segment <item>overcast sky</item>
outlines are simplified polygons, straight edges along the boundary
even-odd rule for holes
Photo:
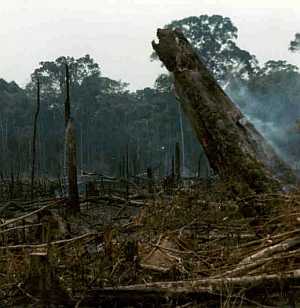
[[[195,15],[208,14],[218,14],[230,17],[239,30],[238,45],[256,55],[261,62],[271,59],[285,59],[294,64],[300,65],[300,54],[291,54],[288,50],[289,41],[294,37],[295,32],[300,32],[300,0],[144,0],[0,0],[0,76],[8,81],[15,80],[22,86],[29,81],[29,76],[40,61],[53,60],[59,56],[66,55],[77,57],[89,54],[100,64],[103,75],[131,83],[131,90],[148,86],[152,86],[155,79],[161,70],[159,63],[150,61],[149,56],[151,52],[151,40],[155,38],[156,28],[161,27],[173,20]]]

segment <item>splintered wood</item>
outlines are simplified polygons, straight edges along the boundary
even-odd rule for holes
[[[159,40],[158,44],[153,41],[152,45],[159,58],[173,76],[175,91],[181,106],[190,121],[200,143],[201,143],[212,168],[225,180],[232,179],[238,182],[236,191],[248,189],[259,193],[282,189],[286,183],[295,183],[295,176],[292,171],[277,155],[270,145],[232,102],[215,80],[189,42],[179,30],[163,29],[158,29],[157,34]]]
[[[243,303],[255,307],[254,303],[270,305],[277,301],[283,303],[292,302],[291,291],[286,291],[288,299],[282,297],[282,286],[287,285],[296,295],[300,274],[300,232],[298,219],[300,215],[300,204],[298,195],[275,194],[253,195],[235,201],[229,200],[223,202],[212,200],[209,193],[202,194],[201,190],[184,192],[181,188],[171,199],[159,197],[154,202],[152,197],[143,201],[145,205],[137,212],[136,206],[119,198],[112,197],[111,202],[120,202],[119,206],[105,205],[109,197],[99,199],[97,204],[94,198],[89,206],[86,199],[82,204],[81,215],[70,220],[61,210],[64,205],[64,200],[50,200],[41,203],[41,207],[18,215],[1,224],[0,268],[2,283],[13,287],[4,289],[6,304],[31,303],[45,305],[49,302],[64,305],[84,305],[88,306],[105,305],[108,300],[117,303],[153,303],[154,298],[161,305],[173,306],[179,301],[186,305],[187,299],[193,303],[199,300],[216,303],[222,298],[229,302],[237,296],[242,296]],[[238,209],[241,205],[250,203],[273,208],[272,215],[261,216],[258,220],[248,219],[239,214]],[[99,208],[115,211],[114,220],[98,225],[103,217],[103,213]],[[131,215],[125,222],[120,212],[125,213],[126,207],[131,208]],[[273,295],[266,300],[266,292]],[[29,277],[35,277],[36,285]],[[87,217],[93,217],[89,224]]]

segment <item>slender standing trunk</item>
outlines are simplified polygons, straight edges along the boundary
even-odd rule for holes
[[[72,118],[70,118],[67,126],[65,134],[66,154],[67,169],[68,185],[68,204],[72,212],[79,212],[79,197],[77,181],[77,170],[76,147],[76,138],[75,127],[74,122]]]
[[[181,143],[181,149],[182,159],[182,163],[181,168],[182,166],[182,170],[184,173],[185,163],[185,145],[184,136],[183,121],[183,117],[181,107],[178,103],[179,120],[180,122],[180,127]]]
[[[71,114],[70,109],[70,81],[68,65],[66,63],[66,88],[65,111],[65,160],[66,168],[67,172],[66,173],[68,181],[67,192],[68,190],[68,202],[69,210],[73,213],[79,212],[80,208],[78,188],[77,179],[77,168],[76,145],[76,140],[75,125],[73,120],[70,115]]]
[[[65,128],[67,128],[68,122],[70,118],[70,83],[69,68],[67,64],[65,65],[66,79],[66,91],[65,106]]]
[[[129,147],[127,143],[126,148],[126,178],[128,182],[130,176],[129,165]]]
[[[129,195],[129,175],[130,177],[129,170],[129,148],[127,143],[126,148],[126,198],[128,201]]]
[[[148,187],[148,192],[152,194],[154,192],[153,187],[153,175],[152,168],[150,167],[148,167],[147,170]]]
[[[32,159],[31,178],[31,200],[33,199],[34,195],[34,181],[35,173],[36,153],[36,144],[37,126],[37,122],[40,109],[40,83],[38,78],[37,80],[37,100],[36,109],[34,117],[33,131],[32,148]]]
[[[173,181],[175,178],[175,164],[174,155],[172,155],[171,164],[171,175]]]
[[[175,170],[176,180],[179,181],[181,177],[181,159],[180,146],[179,142],[176,142],[175,149]]]
[[[83,175],[83,169],[84,171],[83,164],[83,127],[81,124],[80,131],[80,159],[81,173],[80,171],[81,175]]]

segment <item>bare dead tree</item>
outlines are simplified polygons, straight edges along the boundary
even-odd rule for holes
[[[175,170],[176,180],[179,181],[181,177],[181,159],[180,146],[179,142],[176,142],[175,149]]]
[[[36,109],[34,117],[33,129],[32,148],[32,160],[31,179],[31,199],[33,199],[34,195],[34,182],[35,172],[36,152],[36,144],[37,126],[37,122],[40,109],[40,83],[38,78],[37,80],[37,100]]]
[[[74,120],[71,118],[70,105],[70,82],[69,69],[66,63],[66,88],[65,111],[65,154],[68,184],[68,205],[71,212],[75,213],[80,211],[79,194],[78,190],[77,177],[77,166],[76,143],[76,136]]]
[[[74,212],[78,212],[80,208],[79,205],[79,197],[77,181],[77,169],[76,146],[76,138],[75,127],[74,122],[72,118],[70,118],[67,126],[65,134],[66,154],[66,165],[67,169],[68,187],[68,201],[70,207]]]
[[[172,155],[171,166],[171,176],[174,181],[175,178],[175,162],[174,155]]]
[[[147,169],[147,173],[148,187],[148,191],[149,193],[153,193],[154,192],[153,185],[153,172],[151,167],[148,167]]]
[[[69,68],[67,63],[65,66],[66,90],[65,106],[65,128],[67,128],[68,122],[70,118],[71,113],[70,108],[70,83]]]

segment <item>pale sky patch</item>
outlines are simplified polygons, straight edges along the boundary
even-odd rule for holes
[[[161,71],[159,63],[150,61],[149,57],[152,51],[151,40],[155,38],[156,29],[174,20],[190,16],[205,14],[218,14],[230,17],[239,30],[238,45],[256,55],[260,62],[283,59],[300,66],[300,54],[293,54],[288,51],[289,42],[294,36],[295,32],[300,32],[300,0],[279,1],[275,0],[168,0],[39,0],[12,0],[8,1],[0,0],[0,40],[1,44],[0,77],[4,78],[9,81],[14,80],[23,86],[29,81],[30,75],[40,61],[53,60],[59,56],[66,55],[77,57],[89,54],[100,64],[103,74],[111,78],[131,83],[131,89],[135,89],[153,85],[155,79]]]

